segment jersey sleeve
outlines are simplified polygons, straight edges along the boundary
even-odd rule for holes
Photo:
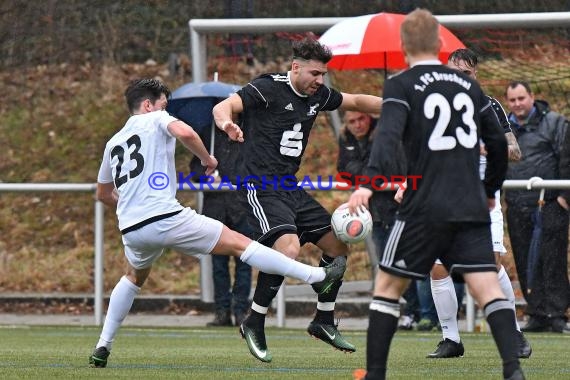
[[[102,184],[107,183],[113,182],[111,167],[109,147],[106,146],[103,156],[97,179],[97,182]]]
[[[500,189],[506,176],[508,164],[508,151],[506,139],[498,118],[492,106],[491,102],[486,96],[482,95],[481,98],[482,109],[480,110],[481,130],[481,137],[485,145],[487,152],[487,164],[485,173],[485,177],[483,181],[487,197],[493,198],[496,191]]]
[[[270,94],[267,88],[269,82],[266,78],[262,76],[255,79],[236,92],[241,97],[244,109],[248,109],[260,107],[260,106],[267,107],[269,103],[269,99],[268,99],[266,94]]]
[[[323,86],[323,97],[324,103],[320,110],[325,111],[329,111],[338,109],[342,103],[343,98],[342,94],[338,91],[329,87]]]
[[[382,110],[376,131],[374,134],[370,157],[365,170],[365,174],[371,178],[377,175],[382,175],[386,176],[403,174],[401,173],[391,173],[389,168],[395,168],[394,162],[400,155],[398,151],[407,121],[410,108],[403,86],[396,83],[394,79],[390,79],[386,81],[384,89]]]
[[[164,111],[157,111],[157,117],[156,122],[159,127],[167,136],[172,137],[174,137],[173,136],[167,128],[170,123],[179,120],[175,117],[171,116],[168,112]]]
[[[506,113],[499,101],[492,97],[488,96],[486,97],[491,101],[491,105],[499,121],[499,122],[503,129],[504,133],[508,133],[513,131],[512,130],[511,125],[509,121]]]

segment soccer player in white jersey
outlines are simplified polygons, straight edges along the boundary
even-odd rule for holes
[[[435,351],[427,355],[428,358],[448,358],[464,356],[464,348],[460,338],[457,319],[458,303],[452,279],[448,272],[438,259],[430,272],[432,294],[442,331],[442,339],[438,344]],[[500,201],[500,190],[495,193],[495,208],[490,211],[492,241],[501,289],[511,304],[512,308],[515,312],[515,297],[511,282],[499,258],[507,252],[503,244],[503,217]],[[455,69],[476,80],[478,59],[475,53],[468,49],[458,49],[449,56],[447,67]],[[509,146],[509,158],[512,162],[520,159],[520,150],[516,141],[505,113],[500,104],[495,98],[489,97],[494,110],[505,133]],[[529,358],[532,352],[531,346],[522,333],[517,321],[516,326],[518,332],[519,344],[518,358]],[[482,145],[480,160],[480,177],[484,179],[486,166],[486,153]]]
[[[198,157],[206,168],[206,175],[210,175],[218,164],[216,159],[208,153],[197,133],[187,124],[169,115],[165,110],[170,90],[156,79],[141,79],[132,81],[124,93],[131,116],[123,128],[112,137],[106,145],[98,177],[96,198],[108,206],[115,207],[128,263],[126,272],[112,291],[104,325],[99,339],[89,360],[91,367],[105,367],[114,339],[136,296],[150,273],[152,265],[162,254],[166,247],[186,255],[214,254],[238,257],[244,262],[265,272],[288,276],[310,283],[321,292],[327,292],[332,285],[343,276],[347,261],[342,256],[325,268],[314,267],[297,262],[230,229],[219,221],[198,214],[190,208],[183,207],[175,197],[177,187],[174,160],[174,153],[177,138],[190,151]]]

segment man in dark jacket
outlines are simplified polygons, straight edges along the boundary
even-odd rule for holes
[[[345,178],[351,178],[353,183],[355,176],[363,174],[363,170],[369,159],[371,143],[377,120],[364,113],[352,111],[347,111],[344,115],[344,127],[341,132],[339,139],[339,156],[337,164],[337,169],[341,176]],[[398,203],[394,201],[394,192],[386,191],[378,191],[373,195],[370,210],[374,222],[372,235],[374,248],[367,241],[367,247],[373,271],[373,278],[374,278],[378,263],[378,250],[383,248],[388,235],[388,231],[393,223],[395,213],[398,207]],[[403,167],[400,173],[404,173]]]
[[[231,315],[233,314],[235,326],[239,326],[245,317],[250,304],[249,297],[251,289],[251,267],[247,264],[235,259],[233,282],[233,286],[230,271],[230,258],[226,256],[218,256],[212,255],[212,263],[214,292],[215,314],[213,321],[207,323],[208,326],[233,326]],[[244,213],[238,202],[235,202],[235,193],[231,191],[204,192],[202,214],[220,221],[242,233],[248,233],[247,220],[243,217]],[[214,145],[215,154],[219,161],[215,180],[223,179],[224,183],[235,182],[235,166],[239,151],[239,143],[229,140],[226,134],[217,128],[215,128]],[[193,179],[197,182],[208,183],[213,178],[205,176],[204,170],[198,157],[194,156],[190,163],[190,169],[195,175]],[[201,136],[206,146],[211,146],[211,136],[209,128],[205,128]]]
[[[530,316],[528,323],[522,330],[532,332],[552,331],[560,333],[568,332],[565,315],[569,302],[570,288],[567,271],[568,263],[567,258],[569,221],[568,210],[568,199],[563,199],[561,189],[547,189],[544,194],[544,204],[542,208],[542,231],[538,259],[533,269],[533,282],[529,285],[527,267],[536,211],[540,191],[510,190],[506,192],[508,230],[514,255],[519,281],[527,303],[526,313]],[[548,103],[542,100],[535,100],[529,84],[523,81],[514,81],[506,88],[506,99],[510,111],[509,118],[522,152],[522,159],[518,162],[510,162],[507,179],[529,179],[534,176],[544,179],[560,179],[563,172],[568,177],[568,169],[563,167],[561,153],[568,155],[568,147],[564,147],[566,134],[568,129],[568,122],[564,116],[550,110]]]
[[[349,174],[353,180],[356,175],[362,175],[369,158],[372,138],[377,123],[376,119],[367,114],[353,111],[346,111],[343,118],[344,124],[339,137],[339,155],[337,165],[337,171],[346,178]],[[388,191],[378,191],[372,196],[370,210],[373,220],[373,230],[371,236],[372,242],[366,239],[366,247],[369,256],[372,273],[372,279],[374,280],[378,268],[379,258],[386,244],[390,229],[394,222],[394,216],[399,205],[394,199],[394,192]],[[400,328],[408,330],[420,319],[420,306],[415,282],[413,282],[403,296],[406,301],[404,312]],[[404,174],[403,163],[404,158],[402,155],[400,163],[400,171],[394,174]]]

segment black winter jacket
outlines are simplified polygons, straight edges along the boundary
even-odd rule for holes
[[[568,122],[565,117],[551,110],[547,102],[537,99],[534,104],[536,109],[525,125],[518,125],[515,118],[509,115],[513,130],[521,150],[522,156],[521,160],[517,162],[510,162],[507,174],[507,179],[529,179],[536,176],[546,179],[561,179],[560,175],[562,162],[561,155],[565,141],[565,136],[568,129]],[[511,205],[533,207],[537,205],[539,191],[515,190],[507,190],[505,195],[507,203]],[[553,189],[545,191],[545,200],[552,200],[561,194],[561,190]],[[564,168],[561,172],[568,172]]]
[[[376,122],[374,119],[371,128],[366,138],[360,144],[356,138],[347,128],[343,128],[339,138],[339,156],[337,164],[338,173],[345,172],[352,174],[352,181],[354,181],[354,176],[363,174],[369,159],[372,142],[372,137],[375,130]],[[395,214],[399,205],[393,198],[396,192],[388,191],[376,191],[372,196],[369,207],[374,222],[383,222],[389,225],[393,224]],[[400,175],[405,175],[403,169],[394,173]]]

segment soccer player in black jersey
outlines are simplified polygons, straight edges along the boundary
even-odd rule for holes
[[[255,79],[231,96],[214,107],[213,113],[216,125],[227,133],[231,139],[243,142],[238,170],[241,177],[242,199],[247,199],[246,209],[253,227],[257,230],[252,238],[281,252],[290,258],[296,258],[300,251],[300,246],[309,241],[323,250],[320,265],[325,265],[336,257],[348,255],[348,248],[333,235],[330,226],[330,214],[305,190],[297,188],[296,174],[307,145],[310,131],[319,112],[339,109],[369,113],[379,113],[382,101],[380,97],[370,95],[342,93],[323,84],[324,77],[327,72],[327,63],[332,57],[330,50],[315,40],[305,39],[293,43],[293,56],[291,70],[286,73],[265,74]],[[276,295],[283,281],[283,277],[260,272],[249,315],[241,325],[240,330],[252,354],[261,361],[270,362],[273,357],[267,348],[264,330],[265,317],[272,300]],[[355,352],[355,347],[344,339],[334,323],[334,306],[342,281],[338,281],[327,293],[318,296],[317,313],[308,328],[309,334],[345,352]],[[241,114],[243,129],[232,121],[232,115]]]
[[[464,348],[460,338],[457,319],[458,303],[453,282],[448,272],[438,259],[430,272],[432,295],[440,323],[443,339],[439,342],[435,351],[427,355],[428,358],[446,358],[463,356]],[[503,216],[500,203],[500,191],[495,194],[496,207],[490,211],[491,225],[491,233],[500,287],[516,314],[515,303],[515,297],[511,282],[507,273],[499,258],[507,252],[503,244]],[[474,52],[468,49],[458,49],[449,56],[447,66],[462,72],[473,79],[477,78],[478,57]],[[518,161],[521,156],[520,149],[516,140],[505,112],[499,102],[493,98],[487,95],[503,129],[509,146],[509,160]],[[517,323],[516,326],[519,338],[519,358],[529,358],[533,350]],[[483,177],[486,165],[486,153],[483,145],[481,145],[480,174]]]
[[[484,311],[503,362],[503,376],[507,379],[524,379],[517,355],[517,333],[515,327],[515,314],[499,286],[493,252],[489,222],[489,210],[494,207],[496,193],[505,178],[507,166],[507,142],[489,100],[483,93],[476,81],[461,73],[442,65],[437,59],[441,44],[438,22],[428,10],[418,9],[407,15],[401,27],[402,49],[411,68],[385,81],[383,107],[369,162],[365,173],[372,176],[378,173],[388,176],[385,170],[395,155],[395,149],[401,140],[406,153],[407,175],[422,175],[415,188],[409,183],[381,260],[371,304],[367,337],[367,368],[364,379],[385,379],[390,343],[396,331],[400,310],[399,299],[412,278],[423,279],[428,275],[435,260],[439,258],[453,276],[462,277],[468,285],[471,293]],[[353,211],[367,203],[373,191],[361,187],[350,196],[349,207]],[[487,149],[487,165],[484,181],[479,178],[479,141],[481,137]]]

